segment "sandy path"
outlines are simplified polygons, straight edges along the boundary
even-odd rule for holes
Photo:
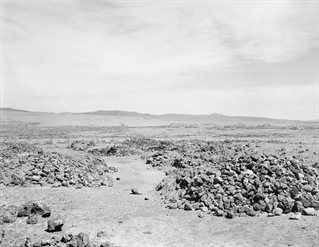
[[[146,246],[268,246],[319,246],[319,217],[304,217],[299,221],[290,221],[287,216],[272,218],[263,217],[245,218],[238,218],[231,220],[209,216],[201,219],[197,217],[197,212],[187,212],[180,210],[168,210],[162,206],[153,193],[153,189],[163,177],[162,173],[145,165],[143,161],[133,157],[125,157],[123,158],[108,158],[107,163],[118,167],[119,172],[114,174],[114,178],[121,177],[120,181],[115,181],[114,187],[86,188],[79,190],[68,188],[0,188],[0,204],[9,203],[19,204],[28,200],[46,200],[51,207],[53,212],[64,217],[66,223],[63,229],[67,232],[78,233],[82,231],[89,233],[92,240],[101,241],[107,240],[124,247],[133,246],[139,247]],[[15,223],[1,226],[6,231],[7,237],[22,241],[27,235],[34,239],[50,237],[53,235],[45,232],[47,222],[43,221],[35,225],[27,225],[24,219],[18,219]],[[131,195],[129,190],[133,187],[138,188],[144,195]],[[97,238],[97,231],[105,231],[105,236]],[[143,200],[147,196],[151,200]]]

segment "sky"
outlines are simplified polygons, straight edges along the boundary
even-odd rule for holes
[[[28,110],[61,112],[65,111],[78,112],[101,110],[123,110],[157,114],[172,113],[206,114],[217,113],[239,116],[259,116],[275,118],[308,120],[319,119],[319,1],[296,0],[274,1],[249,0],[219,1],[150,0],[112,1],[95,0],[91,1],[53,0],[1,0],[1,106]]]

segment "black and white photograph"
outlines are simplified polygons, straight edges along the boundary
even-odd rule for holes
[[[0,0],[0,247],[260,247],[319,247],[319,0]]]

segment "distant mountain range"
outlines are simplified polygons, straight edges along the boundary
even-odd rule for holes
[[[232,116],[228,116],[221,114],[198,115],[188,114],[177,114],[173,113],[158,115],[134,112],[114,110],[102,110],[90,112],[76,113],[65,112],[61,113],[43,112],[37,112],[8,108],[0,108],[1,114],[1,121],[10,120],[25,123],[29,123],[52,126],[60,125],[93,126],[117,126],[123,124],[129,126],[156,126],[174,124],[223,125],[294,125],[307,124],[307,121],[291,120],[277,119],[258,117]]]

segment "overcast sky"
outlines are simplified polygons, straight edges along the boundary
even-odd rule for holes
[[[163,1],[100,1],[71,1],[67,0],[43,1],[30,1],[1,0],[1,106],[40,111],[59,111],[126,110],[159,114],[168,112],[201,114],[220,113],[232,115],[260,116],[291,119],[319,119],[319,92],[318,1],[183,1],[179,0]]]

